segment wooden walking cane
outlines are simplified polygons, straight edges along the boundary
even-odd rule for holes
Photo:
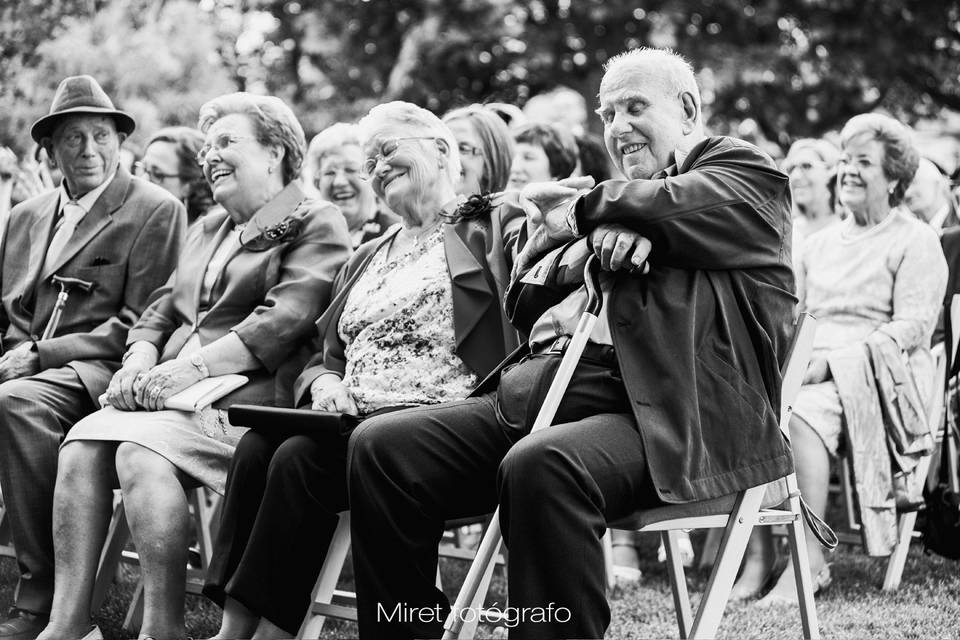
[[[553,420],[600,313],[602,305],[596,256],[591,254],[584,265],[584,281],[588,296],[588,302],[559,366],[532,427],[531,433],[550,426]],[[486,591],[479,588],[483,584],[487,584],[495,566],[495,558],[499,551],[502,540],[498,507],[494,513],[456,600],[445,622],[443,640],[453,640],[464,637],[464,623],[469,621],[471,630],[475,627]]]

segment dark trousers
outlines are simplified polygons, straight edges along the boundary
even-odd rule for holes
[[[299,628],[310,604],[310,597],[338,521],[338,512],[347,509],[345,464],[346,458],[346,439],[340,438],[318,441],[306,436],[295,436],[285,439],[267,436],[251,431],[244,435],[237,447],[228,476],[221,523],[203,593],[223,607],[227,595],[294,635]]]
[[[54,553],[52,533],[53,495],[57,471],[59,447],[67,431],[78,421],[97,408],[73,368],[65,367],[44,371],[34,376],[0,383],[0,483],[20,571],[20,576],[15,597],[15,606],[31,612],[48,614],[52,604],[54,584]]]
[[[643,445],[615,364],[582,360],[551,428],[526,436],[555,371],[559,355],[532,356],[504,373],[497,393],[427,408],[411,409],[365,421],[351,436],[348,467],[359,628],[362,638],[439,638],[449,604],[435,584],[438,545],[445,520],[489,513],[500,503],[503,537],[509,549],[508,582],[512,638],[602,638],[610,616],[604,589],[601,537],[609,520],[658,503],[647,470]]]

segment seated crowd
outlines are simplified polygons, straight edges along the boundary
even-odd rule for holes
[[[63,79],[49,109],[32,127],[38,172],[23,170],[0,148],[0,204],[0,235],[0,486],[21,573],[13,606],[0,628],[0,640],[97,640],[90,605],[116,490],[120,492],[144,579],[143,639],[184,639],[184,599],[190,534],[187,491],[203,485],[225,497],[203,593],[224,609],[218,638],[287,638],[300,628],[340,512],[350,509],[360,636],[368,638],[438,637],[444,617],[382,617],[397,607],[447,612],[450,603],[436,586],[437,544],[446,521],[501,511],[511,608],[565,608],[569,616],[513,624],[515,638],[602,637],[609,621],[600,537],[607,523],[645,508],[725,496],[796,472],[803,495],[816,515],[826,512],[831,459],[853,449],[869,553],[888,554],[891,511],[878,510],[895,483],[916,501],[916,479],[903,480],[933,448],[924,412],[934,391],[931,339],[947,288],[947,267],[937,234],[960,221],[946,178],[917,152],[908,127],[887,116],[866,113],[847,122],[838,141],[800,139],[779,166],[754,144],[705,132],[699,91],[691,65],[669,50],[639,49],[611,58],[598,91],[603,141],[545,122],[522,122],[517,109],[474,104],[438,116],[407,101],[378,104],[356,123],[336,123],[308,141],[293,111],[280,98],[237,93],[215,97],[201,107],[197,127],[169,127],[151,134],[139,162],[125,167],[120,147],[137,126],[88,75]],[[597,255],[603,310],[549,430],[528,433],[587,302],[583,270],[587,255]],[[349,435],[325,439],[230,424],[227,408],[240,403],[349,414],[363,420]],[[771,605],[795,600],[793,567],[779,561],[772,538],[755,536],[733,595]],[[820,318],[810,365],[785,440],[778,426],[781,369],[801,310]],[[211,376],[246,375],[246,384],[194,412],[165,409],[166,400]],[[813,536],[806,540],[815,589],[830,586],[830,566]],[[639,576],[630,533],[613,537],[624,575]],[[881,376],[905,381],[892,398]]]

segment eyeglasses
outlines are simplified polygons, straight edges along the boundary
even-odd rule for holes
[[[458,147],[459,153],[463,156],[478,156],[482,155],[482,150],[478,147],[466,142],[459,142]]]
[[[791,173],[794,169],[798,168],[806,172],[812,170],[816,165],[811,162],[807,161],[794,164],[789,164],[785,163],[782,167],[782,171],[787,174]]]
[[[381,142],[376,153],[366,158],[363,165],[363,173],[365,177],[372,178],[380,160],[389,161],[389,158],[398,150],[400,142],[410,140],[438,140],[438,138],[431,136],[413,136],[407,137],[390,138]]]
[[[202,166],[206,163],[206,158],[211,151],[221,151],[244,140],[254,140],[254,136],[235,135],[226,133],[222,133],[214,137],[213,142],[206,142],[200,149],[197,154],[197,163]]]
[[[156,167],[144,164],[141,160],[134,163],[134,171],[135,175],[142,176],[146,175],[152,182],[158,183],[168,179],[182,177],[178,174],[171,174],[165,173]]]

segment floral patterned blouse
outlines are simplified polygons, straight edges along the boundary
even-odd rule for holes
[[[451,284],[446,263],[442,226],[399,255],[387,259],[390,241],[379,249],[352,288],[339,321],[338,330],[345,345],[346,367],[343,381],[353,395],[361,415],[391,406],[435,404],[465,398],[478,380],[455,353]]]

